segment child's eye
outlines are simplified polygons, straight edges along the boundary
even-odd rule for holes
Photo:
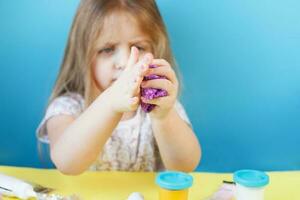
[[[137,47],[139,51],[144,51],[145,49],[143,47],[135,45],[136,49]]]
[[[99,53],[103,53],[107,54],[112,53],[114,49],[110,47],[106,48],[104,48],[99,51]]]

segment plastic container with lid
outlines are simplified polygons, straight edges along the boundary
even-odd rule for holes
[[[235,191],[236,200],[263,200],[264,198],[264,191],[265,187],[269,182],[269,176],[265,173],[261,171],[253,170],[245,169],[247,170],[240,170],[235,172],[233,176],[233,178],[236,184],[236,193]]]
[[[165,171],[167,172],[162,172],[157,175],[156,180],[156,184],[160,187],[159,192],[159,200],[188,200],[188,189],[192,186],[193,182],[193,177],[190,175],[186,173],[175,171]]]

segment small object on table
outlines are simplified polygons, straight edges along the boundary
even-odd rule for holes
[[[131,193],[127,199],[128,200],[144,200],[144,198],[142,194],[138,192],[135,192]]]
[[[207,199],[212,200],[232,200],[234,198],[235,186],[234,182],[227,181],[223,181],[223,183],[213,195],[209,198]]]
[[[168,95],[167,91],[161,89],[153,88],[141,88],[141,96],[145,98],[150,100],[156,98],[166,96]],[[147,113],[152,111],[155,107],[155,105],[153,104],[149,104],[142,102],[141,101],[141,106],[143,111],[147,112]],[[143,80],[144,81],[156,79],[166,79],[166,77],[162,76],[154,75],[156,74],[150,74],[152,75],[145,76]],[[150,65],[149,68],[155,68],[158,66],[154,65]]]
[[[33,186],[21,180],[14,177],[3,174],[0,174],[0,194],[5,196],[12,197],[16,197],[22,199],[36,198],[36,193],[33,188]]]
[[[236,199],[239,200],[264,200],[264,190],[265,186],[269,183],[269,176],[265,173],[261,171],[253,170],[239,170],[234,173],[233,178],[236,184]]]
[[[156,184],[160,187],[159,192],[159,200],[188,200],[188,189],[192,186],[193,182],[193,177],[187,173],[175,171],[165,171],[167,172],[162,172],[157,175],[156,180]]]
[[[10,176],[4,174],[0,174],[0,200],[2,196],[15,197],[25,200],[27,199],[48,200],[80,200],[79,196],[74,195],[66,197],[60,196],[62,195],[52,194],[47,194],[54,190],[51,188],[45,187],[35,183],[29,182]]]

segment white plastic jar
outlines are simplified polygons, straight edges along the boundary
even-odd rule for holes
[[[233,178],[236,184],[236,188],[235,193],[236,200],[264,200],[264,190],[266,186],[269,182],[269,176],[265,173],[261,171],[253,170],[240,170],[235,172]]]

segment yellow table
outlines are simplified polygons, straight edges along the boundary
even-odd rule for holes
[[[85,172],[84,174],[77,176],[65,176],[56,170],[23,168],[0,166],[0,173],[4,173],[12,176],[41,184],[56,189],[56,193],[66,195],[77,194],[85,200],[125,200],[130,193],[138,191],[142,193],[146,200],[158,200],[158,189],[154,182],[156,174],[154,173],[144,173],[140,172],[136,173],[130,172]],[[300,171],[296,171],[294,172],[272,172],[268,173],[270,177],[270,183],[265,191],[266,200],[300,200]],[[189,200],[203,200],[210,196],[219,187],[223,180],[232,180],[232,174],[200,173],[190,173],[194,178],[194,183],[190,191]]]

